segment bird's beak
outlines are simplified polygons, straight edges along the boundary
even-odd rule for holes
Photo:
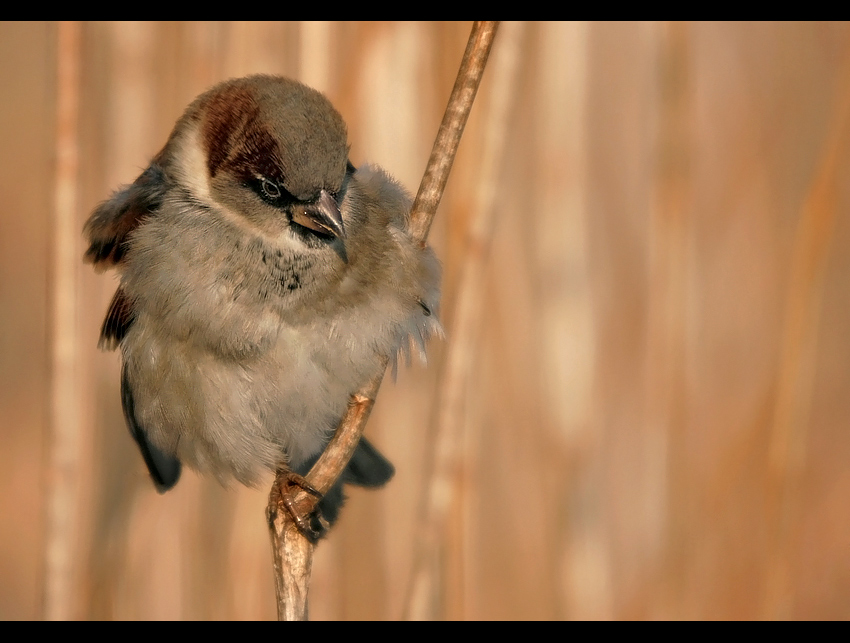
[[[307,204],[298,204],[293,209],[292,219],[297,223],[310,229],[342,239],[346,236],[339,206],[330,193],[322,189],[318,198],[314,202]]]

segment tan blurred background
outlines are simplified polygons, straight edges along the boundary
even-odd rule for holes
[[[316,551],[310,606],[312,619],[394,619],[404,615],[417,541],[426,449],[444,361],[456,349],[472,356],[471,377],[461,382],[451,506],[428,572],[435,587],[426,617],[460,619],[645,618],[849,618],[850,608],[850,26],[846,24],[527,24],[503,24],[430,238],[444,265],[443,319],[448,339],[432,342],[428,369],[416,364],[385,383],[367,432],[397,466],[397,476],[382,492],[353,491],[339,524]],[[227,490],[188,471],[174,491],[158,497],[120,414],[117,355],[96,350],[97,334],[116,280],[82,265],[82,224],[96,204],[143,169],[191,98],[221,79],[258,72],[291,75],[325,92],[348,122],[353,162],[375,161],[416,190],[469,33],[470,23],[101,23],[91,24],[1,23],[0,28],[0,477],[0,619],[274,619],[269,541],[263,514],[268,488]],[[471,334],[455,327],[460,276],[473,258],[466,241],[470,223],[486,200],[479,186],[492,195],[492,249],[486,262],[482,318]]]

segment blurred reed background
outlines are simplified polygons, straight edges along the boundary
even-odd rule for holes
[[[398,467],[395,479],[382,492],[353,491],[339,524],[317,550],[310,601],[312,619],[391,619],[405,615],[415,552],[428,437],[446,357],[458,349],[473,360],[454,419],[454,493],[433,555],[424,567],[434,589],[419,616],[456,619],[639,618],[850,618],[850,69],[850,27],[846,24],[667,24],[503,23],[430,238],[444,264],[443,320],[449,339],[431,343],[429,368],[414,366],[385,382],[367,432]],[[188,471],[173,492],[157,496],[121,417],[117,355],[96,350],[99,326],[116,281],[83,265],[82,224],[98,202],[144,169],[191,98],[221,79],[259,72],[291,75],[325,92],[348,122],[353,162],[376,161],[416,190],[469,33],[470,23],[1,23],[0,28],[0,196],[0,619],[274,619],[270,548],[264,517],[267,489],[223,488]],[[470,333],[456,327],[460,275],[481,246],[466,243],[472,220],[482,206],[491,214],[492,248],[483,265],[483,310]]]

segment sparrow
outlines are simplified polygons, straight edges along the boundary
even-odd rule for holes
[[[94,210],[83,229],[89,245],[84,259],[98,270],[117,268],[121,280],[102,325],[99,346],[106,351],[121,347],[121,399],[126,422],[159,493],[177,484],[183,463],[226,484],[233,480],[253,487],[265,472],[283,470],[304,476],[320,455],[348,406],[349,398],[391,361],[416,349],[423,355],[428,338],[442,332],[436,315],[440,296],[440,266],[431,248],[415,243],[409,232],[410,195],[380,167],[366,164],[356,168],[350,161],[346,124],[325,96],[297,81],[277,76],[257,75],[223,82],[197,97],[178,120],[163,148],[133,183],[120,188]],[[340,480],[318,504],[324,520],[333,525],[343,502],[342,483],[371,487],[383,486],[395,473],[392,464],[363,437]]]

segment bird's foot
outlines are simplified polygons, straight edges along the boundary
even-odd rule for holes
[[[305,477],[291,471],[279,471],[276,480],[280,494],[280,502],[289,514],[300,533],[310,541],[315,543],[327,532],[329,525],[322,515],[318,503],[324,496],[308,482]]]

